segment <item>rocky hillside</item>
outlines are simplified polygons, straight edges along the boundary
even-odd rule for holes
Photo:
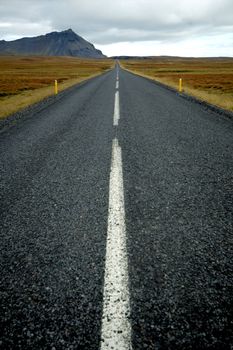
[[[70,29],[60,32],[54,32],[43,35],[36,37],[24,38],[12,41],[6,41],[4,40],[0,41],[0,55],[23,55],[46,56],[68,56],[88,58],[103,58],[105,57],[100,50],[96,49],[93,44],[90,43],[78,35]]]

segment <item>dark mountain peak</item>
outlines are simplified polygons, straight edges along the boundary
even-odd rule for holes
[[[60,31],[56,31],[48,33],[44,36],[49,37],[55,37],[70,38],[74,38],[84,40],[86,39],[84,39],[73,31],[72,29],[66,29],[68,30]],[[43,37],[43,36],[44,35],[40,36]]]
[[[97,58],[101,58],[105,57],[100,50],[97,50],[94,45],[87,41],[83,38],[77,34],[70,28],[60,32],[56,31],[43,35],[35,37],[24,38],[9,42],[5,41],[0,41],[0,55],[8,54],[17,55],[29,55],[52,56],[69,56],[78,57]]]
[[[62,33],[71,33],[77,35],[70,27],[69,29],[62,31]]]
[[[69,30],[59,31],[55,31],[45,34],[46,37],[53,36],[68,36],[66,35],[73,36],[79,36],[71,29],[67,29]],[[43,35],[40,36],[43,37]]]
[[[60,31],[62,32],[56,32],[60,35],[64,35],[73,36],[77,36],[78,38],[78,35],[71,29],[67,29],[69,30]]]

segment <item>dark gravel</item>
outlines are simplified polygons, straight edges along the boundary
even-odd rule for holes
[[[123,159],[129,263],[129,270],[133,336],[133,349],[167,349],[199,349],[233,349],[233,247],[232,243],[233,223],[233,125],[232,121],[204,110],[201,106],[183,99],[172,92],[160,87],[149,81],[121,71],[120,79],[121,120],[119,133],[120,143],[122,147]]]
[[[100,341],[107,220],[109,181],[112,139],[116,134],[122,147],[129,265],[129,273],[133,334],[133,350],[171,350],[233,349],[233,240],[233,122],[179,96],[147,80],[120,70],[120,97],[121,117],[118,129],[112,127],[115,89],[115,72],[110,72],[66,93],[50,103],[27,110],[13,126],[0,132],[0,198],[1,202],[0,221],[1,244],[0,266],[1,270],[0,287],[0,349],[98,349]]]
[[[7,130],[0,135],[1,162],[0,181],[1,210],[0,219],[1,245],[0,266],[1,270],[0,287],[0,349],[97,349],[100,339],[100,329],[102,310],[102,297],[107,226],[108,194],[109,171],[111,158],[112,124],[115,80],[111,72],[72,91],[52,105],[38,113],[21,119],[14,127]]]

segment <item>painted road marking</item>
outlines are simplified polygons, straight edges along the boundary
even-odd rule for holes
[[[119,81],[117,81],[116,84],[116,89],[119,89]]]
[[[119,91],[116,91],[115,96],[114,114],[113,119],[113,124],[114,126],[118,126],[118,124],[120,117],[120,111],[119,96]]]
[[[119,147],[118,140],[114,138],[112,146],[112,160],[110,176],[109,194],[108,227],[106,254],[105,271],[104,294],[104,298],[101,335],[101,350],[132,350],[131,339],[130,308],[129,300],[128,277],[128,265],[126,245],[125,209],[124,204],[123,174],[122,167],[122,161],[121,148]]]

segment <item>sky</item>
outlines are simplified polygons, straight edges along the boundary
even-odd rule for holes
[[[151,55],[163,55],[203,57],[210,56],[228,56],[233,57],[233,0],[227,0],[0,0],[0,40],[12,40],[27,36],[34,36],[44,34],[53,31],[60,31],[72,28],[75,32],[94,44],[99,49],[108,56],[123,55],[136,55],[140,56]]]

